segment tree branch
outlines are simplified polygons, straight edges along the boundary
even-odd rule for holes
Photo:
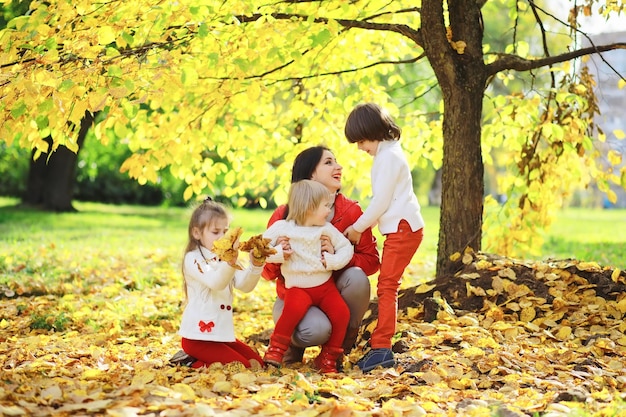
[[[280,82],[315,78],[325,76],[332,76],[355,72],[381,65],[390,64],[394,65],[414,63],[426,57],[425,54],[420,54],[419,56],[409,59],[393,61],[387,60],[379,61],[360,67],[329,72],[314,74],[303,75],[288,77],[275,80],[275,82]],[[246,80],[262,78],[270,74],[278,71],[292,64],[295,61],[289,61],[289,62],[260,74],[244,77]],[[211,77],[206,77],[202,79],[224,80],[228,80],[232,78],[226,77],[215,78]]]
[[[379,31],[387,31],[397,33],[407,37],[413,41],[421,47],[422,43],[419,30],[415,30],[407,25],[402,24],[384,23],[378,23],[362,20],[340,19],[332,19],[345,28],[354,28]],[[285,20],[300,19],[308,21],[310,16],[306,15],[283,13],[271,13],[270,16],[277,20]],[[250,15],[238,15],[234,17],[242,23],[248,23],[256,21],[267,15],[261,14],[254,14]],[[323,17],[317,17],[311,20],[316,23],[328,23],[331,19]],[[415,8],[410,10],[416,11],[420,9]]]
[[[539,20],[537,9],[557,22],[569,28],[571,32],[579,33],[582,36],[588,41],[591,46],[595,48],[596,46],[590,37],[587,33],[580,30],[576,27],[571,24],[560,19],[558,17],[544,9],[538,6],[533,0],[529,0],[529,3],[538,22]],[[624,76],[620,74],[618,70],[617,70],[608,62],[604,58],[600,53],[599,55],[601,60],[619,77],[624,80]],[[553,79],[555,77],[552,75]],[[544,44],[545,46],[545,39]]]
[[[537,59],[528,59],[522,58],[516,55],[500,54],[498,59],[492,63],[486,66],[487,75],[491,76],[505,70],[527,71],[554,64],[568,61],[588,55],[599,54],[603,52],[620,49],[626,49],[626,42],[620,42],[606,45],[588,47],[558,55]],[[624,75],[618,74],[623,80]]]

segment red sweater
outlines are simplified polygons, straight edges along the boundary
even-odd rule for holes
[[[339,271],[335,271],[333,276],[340,275],[342,271],[350,267],[356,266],[361,268],[367,276],[372,275],[378,271],[380,266],[379,255],[375,239],[370,228],[364,231],[358,244],[354,248],[354,254],[351,260],[346,267]],[[338,193],[335,199],[335,213],[330,223],[342,233],[358,219],[363,212],[360,206],[356,201],[348,199],[343,194]],[[280,269],[280,264],[275,264],[267,263],[263,270],[262,275],[265,279],[272,280],[276,280],[276,288],[278,297],[282,299],[285,288],[284,279],[281,274]],[[268,222],[268,227],[278,220],[286,218],[287,205],[281,205],[273,213]]]

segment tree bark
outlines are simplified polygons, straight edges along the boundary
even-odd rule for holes
[[[93,117],[90,113],[86,113],[82,120],[77,139],[78,149],[76,153],[61,145],[47,157],[43,154],[37,159],[31,158],[26,190],[21,201],[23,205],[46,211],[63,212],[76,211],[72,204],[76,174],[76,169],[78,157],[78,153],[82,147],[87,133],[93,122]],[[45,138],[52,150],[52,137]]]
[[[455,264],[449,257],[456,252],[463,252],[468,246],[477,252],[481,249],[484,182],[484,169],[481,152],[481,132],[482,102],[486,78],[486,72],[482,52],[482,19],[479,6],[475,0],[467,0],[447,3],[452,37],[448,40],[444,16],[443,3],[439,0],[424,0],[422,4],[422,23],[421,27],[424,43],[424,49],[441,87],[444,101],[443,142],[442,199],[440,214],[440,224],[436,277],[448,276],[454,273]],[[452,42],[464,41],[464,49]]]

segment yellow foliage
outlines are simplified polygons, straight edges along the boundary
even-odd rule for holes
[[[169,166],[178,178],[186,180],[185,198],[218,191],[226,197],[241,196],[249,184],[285,203],[292,159],[305,147],[322,142],[334,150],[344,166],[344,191],[367,193],[370,159],[346,143],[341,130],[347,112],[359,101],[378,101],[399,115],[412,167],[429,161],[438,169],[442,159],[442,121],[423,116],[424,110],[400,105],[378,78],[412,86],[383,64],[352,72],[373,62],[417,56],[421,50],[398,32],[382,38],[365,36],[362,30],[346,30],[341,21],[376,15],[384,22],[415,23],[415,13],[387,13],[402,9],[404,2],[386,2],[392,10],[374,2],[278,2],[272,5],[241,1],[208,2],[100,2],[32,1],[29,14],[15,19],[0,34],[2,40],[0,86],[0,140],[35,150],[35,158],[45,158],[62,143],[76,151],[76,126],[86,110],[103,116],[94,130],[97,139],[113,146],[127,146],[134,153],[120,168],[142,184],[159,181],[159,171]],[[544,304],[507,268],[498,269],[492,292],[468,284],[467,292],[484,298],[485,309],[465,319],[455,317],[453,307],[439,300],[445,313],[432,323],[418,323],[420,309],[411,310],[399,325],[411,352],[396,354],[406,372],[380,369],[363,375],[353,364],[364,352],[356,347],[346,358],[346,369],[341,375],[320,375],[310,368],[311,351],[297,371],[287,367],[275,371],[217,366],[200,370],[166,365],[169,357],[179,348],[178,327],[180,286],[174,259],[161,260],[133,252],[118,257],[85,250],[63,255],[49,248],[38,253],[3,256],[0,272],[25,279],[2,291],[0,357],[0,415],[80,414],[109,415],[212,415],[236,410],[242,414],[305,415],[457,415],[465,404],[494,413],[490,406],[505,403],[523,409],[525,414],[541,413],[559,392],[582,385],[589,394],[583,404],[598,409],[598,402],[619,398],[624,388],[624,327],[616,312],[625,313],[623,302],[603,303],[593,298],[594,287],[574,291],[560,284],[577,279],[568,271],[554,272],[549,287],[559,313],[545,317]],[[484,159],[503,169],[493,187],[508,200],[485,199],[485,249],[505,255],[538,250],[542,242],[538,229],[550,226],[555,211],[577,186],[585,186],[593,179],[610,184],[615,179],[597,167],[587,114],[593,114],[593,81],[585,78],[572,92],[561,92],[545,107],[537,94],[494,98],[493,114],[485,114],[482,145],[491,152]],[[271,309],[276,289],[262,280],[253,294],[237,305],[237,328],[242,338],[263,353],[266,343],[247,336],[272,327]],[[48,289],[41,277],[53,269],[64,270],[61,284]],[[468,252],[451,254],[450,261],[471,265],[475,259]],[[462,55],[467,45],[448,30],[450,46]],[[134,277],[161,276],[154,286],[141,286]],[[271,11],[281,11],[310,17],[279,20]],[[554,344],[571,348],[572,355],[554,355]],[[61,300],[54,294],[73,290],[78,295]],[[261,16],[248,26],[240,16]],[[146,261],[167,264],[139,268]],[[42,328],[28,328],[38,316]],[[616,274],[612,281],[623,284],[623,274]],[[617,164],[622,156],[612,153],[609,159]],[[43,138],[49,135],[55,140],[51,148]],[[59,330],[64,319],[72,329]],[[491,270],[483,261],[477,271]],[[372,333],[375,319],[364,329]],[[573,73],[564,62],[563,74]],[[334,74],[312,79],[311,74]],[[433,289],[423,285],[417,294]]]

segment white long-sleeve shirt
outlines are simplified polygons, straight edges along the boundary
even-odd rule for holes
[[[366,210],[352,226],[358,233],[378,224],[378,229],[382,235],[397,232],[399,222],[404,218],[409,224],[413,232],[424,227],[424,221],[421,214],[421,208],[414,192],[411,173],[409,166],[400,144],[397,140],[391,141],[380,141],[372,164],[371,173],[372,198]]]
[[[349,263],[354,253],[354,248],[348,239],[331,224],[327,222],[324,226],[297,226],[293,220],[278,220],[269,227],[263,235],[271,240],[270,244],[277,249],[277,253],[267,258],[266,263],[281,263],[281,272],[285,279],[286,288],[296,287],[303,288],[310,288],[318,286],[324,283],[331,277],[332,271],[341,269]],[[289,259],[285,260],[281,245],[275,246],[278,236],[285,236],[289,238],[289,243],[293,251]],[[326,252],[323,254],[326,262],[326,267],[322,264],[321,239],[322,234],[328,236],[335,250],[334,254]]]
[[[255,267],[252,263],[246,268],[242,270],[237,270],[225,262],[218,260],[216,255],[209,250],[203,247],[202,252],[206,257],[206,261],[198,249],[189,252],[184,256],[183,268],[187,289],[188,301],[182,316],[179,334],[186,339],[225,342],[232,342],[236,340],[235,336],[232,305],[233,301],[233,287],[245,293],[252,291],[258,283],[263,267]]]

